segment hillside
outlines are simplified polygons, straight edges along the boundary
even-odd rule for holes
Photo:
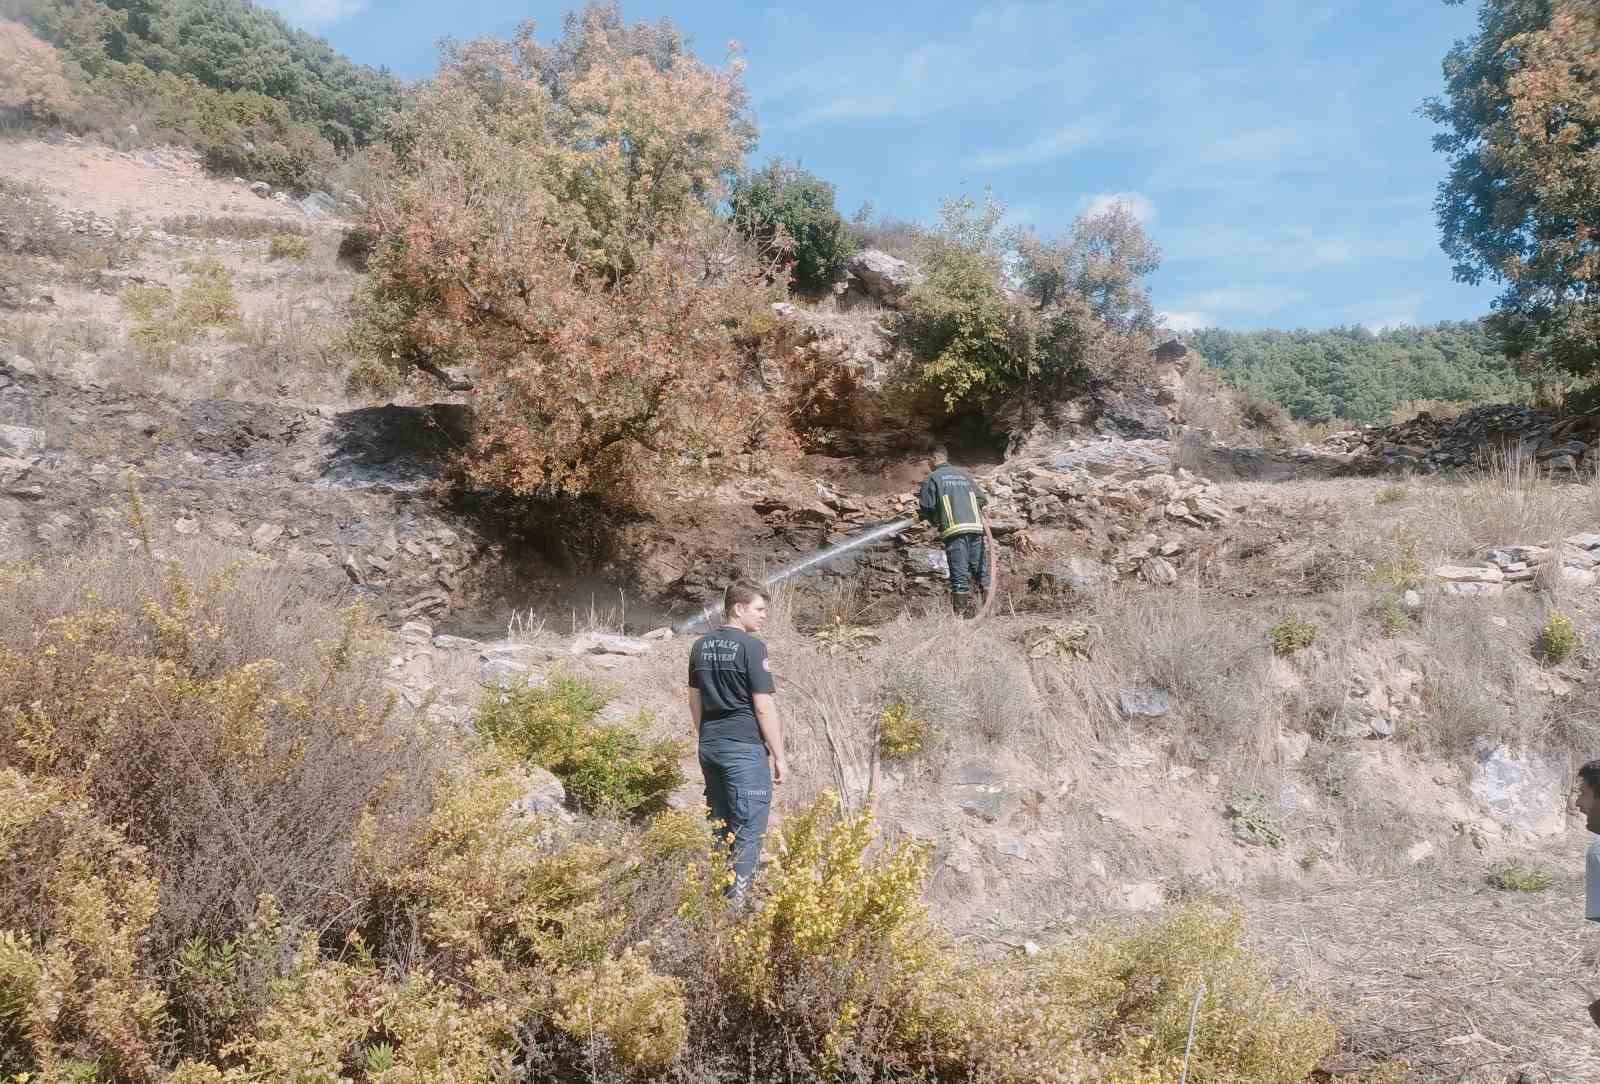
[[[1592,628],[1595,557],[1571,548],[1560,576],[1523,579],[1514,563],[1464,576],[1473,598],[1428,570],[1507,547],[1577,537],[1596,517],[1592,486],[1515,473],[1394,482],[1333,453],[1294,461],[1239,447],[1230,463],[1281,480],[1208,486],[1183,468],[1196,449],[1182,440],[1121,437],[1092,428],[1049,437],[980,472],[996,495],[1003,602],[988,622],[959,627],[942,614],[935,549],[921,539],[872,551],[802,587],[771,637],[791,726],[795,777],[779,808],[793,818],[828,786],[853,806],[870,798],[889,836],[928,844],[928,901],[939,924],[989,958],[1062,943],[1100,916],[1168,910],[1186,900],[1231,897],[1248,912],[1251,943],[1271,950],[1290,981],[1332,1001],[1346,1037],[1335,1064],[1400,1057],[1425,1079],[1503,1080],[1507,1065],[1536,1066],[1567,1080],[1594,1070],[1578,1015],[1550,1012],[1572,940],[1576,858],[1560,808],[1571,750],[1584,745],[1595,697],[1587,645],[1561,664],[1539,663],[1529,649],[1554,606]],[[400,706],[454,735],[482,709],[485,686],[558,671],[613,690],[601,723],[643,716],[649,741],[680,735],[682,640],[632,640],[745,563],[775,563],[895,514],[919,468],[918,455],[839,451],[720,487],[682,489],[683,509],[662,508],[626,530],[609,562],[587,581],[501,505],[427,495],[449,458],[450,405],[368,406],[345,398],[305,321],[332,320],[358,274],[334,263],[339,232],[201,175],[63,148],[24,157],[41,180],[57,154],[78,154],[116,193],[30,190],[8,180],[5,429],[7,557],[124,553],[147,532],[152,556],[202,570],[253,552],[278,591],[335,606],[358,598],[387,624],[392,661],[370,673],[401,693]],[[239,315],[181,345],[182,368],[153,366],[138,347],[139,310],[108,292],[165,286],[181,297],[197,259],[227,267]],[[874,772],[873,729],[890,708],[921,720],[924,737]],[[1489,885],[1493,869],[1550,869],[1551,888],[1526,896]],[[1270,637],[1291,616],[1315,632],[1308,648],[1275,656]],[[272,237],[305,237],[305,257],[271,256]],[[560,782],[528,791],[535,809],[560,808]],[[1432,901],[1425,930],[1402,926],[1419,896]],[[1374,954],[1369,929],[1380,914],[1393,932]],[[698,789],[685,782],[668,805],[693,810]],[[817,349],[857,340],[803,335]]]
[[[1012,228],[999,201],[952,197],[929,225],[844,223],[827,182],[787,162],[749,170],[754,118],[737,70],[703,64],[669,23],[628,25],[610,4],[575,12],[558,38],[445,43],[437,78],[400,90],[255,7],[216,0],[28,2],[6,8],[57,49],[77,113],[31,113],[0,145],[0,1005],[0,1077],[60,1082],[900,1081],[1270,1084],[1591,1080],[1600,1067],[1581,986],[1596,977],[1580,921],[1584,837],[1567,804],[1575,769],[1600,746],[1600,513],[1596,415],[1510,402],[1391,418],[1402,402],[1515,399],[1528,390],[1473,324],[1385,332],[1166,334],[1147,285],[1161,253],[1139,217],[1115,205],[1051,236]],[[706,822],[698,756],[687,740],[688,623],[736,576],[775,579],[767,640],[789,756],[750,905],[728,908],[728,858]],[[978,621],[951,616],[946,552],[927,525],[893,529],[942,451],[983,487],[997,583]],[[91,122],[122,86],[153,111],[135,134]],[[1304,431],[1252,400],[1260,395],[1306,419],[1391,423]],[[361,193],[306,191],[349,168],[363,171]]]

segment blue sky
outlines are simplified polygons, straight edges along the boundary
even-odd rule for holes
[[[909,0],[894,4],[818,0],[795,6],[624,0],[630,20],[668,17],[692,35],[702,58],[720,64],[730,39],[742,43],[761,142],[756,161],[775,154],[798,160],[835,185],[846,216],[869,199],[880,215],[929,220],[944,195],[993,189],[1015,219],[1046,233],[1063,231],[1083,211],[1120,198],[1139,213],[1164,251],[1163,268],[1151,279],[1156,302],[1175,326],[1313,327],[1360,322],[1372,327],[1483,316],[1495,289],[1455,284],[1438,245],[1431,204],[1445,166],[1416,107],[1440,87],[1440,60],[1453,40],[1470,33],[1477,5],[1447,6],[1439,0],[1287,0],[945,3]],[[525,17],[554,34],[571,3],[401,0],[272,0],[274,6],[358,60],[416,78],[432,71],[438,37],[504,34]]]

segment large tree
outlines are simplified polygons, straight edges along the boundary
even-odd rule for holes
[[[1600,0],[1483,0],[1477,34],[1455,45],[1444,60],[1445,94],[1424,103],[1423,113],[1447,130],[1435,136],[1435,147],[1449,157],[1450,167],[1436,203],[1444,250],[1454,259],[1456,279],[1474,284],[1489,279],[1506,284],[1491,321],[1509,352],[1528,361],[1552,363],[1574,372],[1589,372],[1600,364],[1600,140]]]
[[[611,6],[595,6],[568,21],[563,41],[543,48],[526,25],[511,39],[446,45],[440,71],[395,126],[394,157],[371,215],[378,237],[365,322],[381,352],[402,365],[466,364],[477,376],[476,431],[470,470],[480,481],[523,493],[635,496],[644,482],[691,462],[723,461],[749,437],[756,407],[747,361],[733,333],[772,292],[743,238],[713,210],[750,144],[737,70],[713,70],[692,57],[670,26],[625,27]]]

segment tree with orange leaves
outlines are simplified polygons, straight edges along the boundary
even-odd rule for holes
[[[56,50],[19,23],[0,18],[0,112],[13,112],[32,120],[51,121],[76,111],[77,103],[64,74],[61,60]]]
[[[466,365],[476,377],[475,434],[467,467],[474,480],[519,493],[637,497],[644,481],[692,466],[724,461],[751,438],[759,379],[733,337],[742,320],[773,299],[769,269],[713,208],[752,140],[737,66],[718,71],[697,61],[671,26],[625,27],[614,7],[594,6],[569,18],[563,41],[544,49],[525,24],[512,39],[445,44],[439,76],[421,89],[395,127],[385,181],[370,213],[377,238],[364,322],[373,343],[396,364],[441,372],[444,365]]]

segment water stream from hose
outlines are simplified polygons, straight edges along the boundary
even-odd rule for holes
[[[762,581],[763,586],[769,588],[802,573],[830,562],[852,551],[899,534],[916,524],[915,518],[907,517],[889,522],[823,549],[777,571]],[[674,628],[675,633],[679,635],[690,633],[706,627],[722,615],[722,606],[720,602],[707,607],[696,616]]]

